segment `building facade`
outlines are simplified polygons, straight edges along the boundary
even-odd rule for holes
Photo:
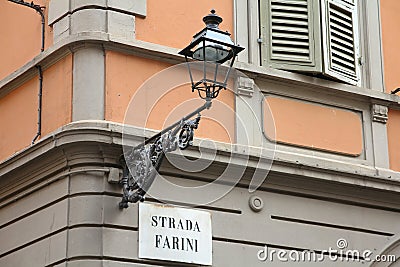
[[[188,84],[188,74],[178,67],[185,60],[178,53],[204,25],[201,19],[214,8],[224,20],[219,27],[230,32],[234,41],[245,48],[235,63],[236,73],[229,82],[230,90],[222,91],[210,110],[204,112],[192,147],[183,152],[185,159],[174,153],[161,166],[160,175],[177,186],[168,188],[165,184],[153,183],[145,203],[165,203],[210,213],[212,225],[212,266],[280,266],[285,264],[304,266],[400,266],[400,141],[400,98],[394,91],[400,84],[397,65],[400,61],[398,34],[400,3],[396,0],[202,0],[36,0],[35,4],[42,6],[45,20],[43,37],[40,17],[32,8],[10,1],[0,1],[1,62],[0,69],[0,254],[0,266],[108,266],[200,266],[194,264],[138,257],[139,204],[130,204],[128,209],[119,209],[122,193],[120,183],[122,168],[120,160],[124,145],[133,146],[190,112],[202,103]],[[318,259],[301,260],[292,255],[311,250]],[[201,169],[186,169],[180,165],[186,158]],[[362,252],[356,256],[345,254],[348,250]],[[195,187],[194,191],[181,189]]]

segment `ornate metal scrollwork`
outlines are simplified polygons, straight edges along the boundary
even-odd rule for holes
[[[193,144],[194,130],[197,129],[201,118],[200,113],[202,110],[210,108],[211,102],[207,101],[203,106],[169,127],[147,140],[143,143],[131,149],[123,154],[120,159],[123,170],[123,174],[120,183],[123,188],[123,194],[122,199],[118,206],[122,209],[127,208],[129,202],[134,203],[140,201],[144,201],[145,195],[152,184],[160,167],[166,153],[177,150],[178,146],[182,151]],[[190,118],[197,114],[196,118],[190,120]]]

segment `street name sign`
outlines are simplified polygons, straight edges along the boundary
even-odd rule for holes
[[[139,258],[164,260],[205,265],[212,265],[212,241],[211,214],[208,212],[185,208],[157,204],[139,203]]]

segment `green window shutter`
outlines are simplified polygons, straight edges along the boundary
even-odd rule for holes
[[[263,65],[279,69],[322,73],[321,42],[321,36],[320,17],[319,13],[320,7],[319,0],[261,0],[261,8],[260,12],[263,44],[262,51]]]
[[[356,0],[322,0],[322,4],[321,8],[322,12],[322,23],[325,23],[322,28],[323,32],[322,33],[324,60],[324,74],[331,77],[353,84],[358,84],[360,80],[360,74],[358,61],[359,55],[358,39],[357,8]]]

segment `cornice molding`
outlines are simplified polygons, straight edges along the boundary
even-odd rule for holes
[[[79,121],[62,127],[52,134],[45,137],[36,144],[16,154],[10,158],[0,163],[0,177],[15,173],[23,166],[29,166],[29,168],[41,168],[38,164],[31,165],[30,163],[41,158],[51,155],[56,151],[63,151],[68,166],[77,160],[76,164],[88,162],[117,166],[118,162],[118,155],[122,150],[122,132],[124,132],[124,138],[131,137],[132,145],[139,143],[146,136],[150,136],[155,133],[149,130],[145,132],[141,128],[125,127],[121,124],[103,121]],[[275,151],[271,172],[277,174],[315,179],[358,186],[396,192],[400,192],[400,173],[385,169],[346,162],[345,158],[341,161],[280,151]],[[206,147],[200,139],[195,139],[194,148],[183,151],[186,157],[197,158],[200,149],[202,153],[202,159],[213,160],[213,164],[222,168],[228,163],[251,169],[260,168],[259,160],[265,159],[265,155],[273,155],[269,149],[260,150],[259,148],[215,142],[213,147]],[[88,151],[78,158],[67,156],[72,154],[79,155],[83,149]],[[237,155],[233,164],[231,158],[232,154]],[[218,157],[215,157],[214,147],[216,147]],[[100,154],[94,158],[93,154]],[[107,153],[111,155],[105,157]],[[24,167],[24,171],[28,170]]]
[[[172,64],[176,64],[184,62],[184,58],[177,54],[178,49],[138,40],[127,41],[115,38],[106,33],[96,32],[82,32],[80,33],[66,37],[35,57],[29,62],[16,71],[6,77],[0,81],[0,97],[2,97],[28,80],[34,77],[37,73],[35,67],[37,65],[41,65],[44,70],[75,50],[90,45],[99,45],[103,46],[105,50],[119,51],[124,53],[161,61]],[[265,79],[274,81],[284,82],[293,86],[304,86],[316,89],[327,94],[333,94],[339,97],[355,99],[361,101],[378,103],[385,106],[396,109],[400,109],[400,96],[388,94],[374,90],[344,84],[280,70],[273,69],[240,62],[236,62],[235,67],[254,79]]]

